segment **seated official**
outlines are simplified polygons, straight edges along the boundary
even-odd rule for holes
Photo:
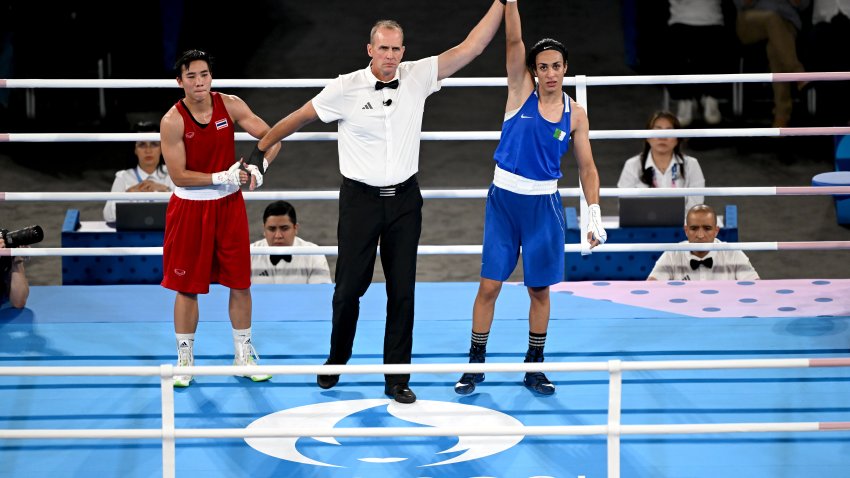
[[[169,175],[161,153],[160,141],[136,141],[134,151],[136,158],[134,167],[118,171],[116,175],[110,192],[169,192],[174,190],[175,186]],[[110,224],[114,224],[116,220],[116,201],[108,201],[103,210],[104,221]],[[151,122],[140,122],[133,126],[134,132],[158,132],[158,124]]]
[[[745,254],[739,250],[729,251],[668,251],[664,252],[649,275],[648,280],[757,280],[759,277]],[[682,242],[697,243],[721,243],[716,237],[719,231],[715,210],[709,206],[702,204],[692,207],[688,212],[684,229],[688,240]]]
[[[261,284],[331,283],[329,267],[327,260],[324,255],[252,255],[252,284]],[[277,246],[316,246],[316,244],[303,240],[297,236],[298,226],[295,209],[291,204],[285,201],[275,201],[267,206],[263,215],[263,223],[264,239],[254,242],[252,246],[260,247]]]
[[[25,307],[29,293],[29,283],[25,272],[24,257],[18,257],[4,256],[0,258],[0,307],[8,301],[12,307],[20,309]],[[0,236],[0,249],[6,249],[6,244],[4,239]]]
[[[617,184],[617,188],[698,188],[705,187],[705,178],[697,159],[682,153],[682,143],[678,138],[645,138],[642,152],[626,161]],[[672,129],[682,129],[678,118],[670,112],[658,111],[650,118],[647,124],[647,129],[663,130]],[[686,210],[704,201],[703,196],[685,196],[685,206]]]

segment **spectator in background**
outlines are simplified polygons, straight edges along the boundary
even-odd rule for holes
[[[117,172],[110,192],[169,192],[174,190],[175,186],[169,175],[161,154],[160,141],[136,141],[134,153],[137,159],[134,167]],[[108,201],[104,207],[103,212],[104,220],[110,224],[114,224],[116,220],[116,201]],[[159,132],[158,124],[152,122],[141,122],[134,124],[133,132]]]
[[[677,138],[646,138],[642,153],[627,160],[621,173],[617,186],[621,188],[696,188],[705,186],[705,179],[697,159],[683,154],[681,150],[681,141]],[[661,111],[655,113],[650,119],[647,125],[647,129],[682,129],[676,116],[669,112]],[[686,196],[685,201],[686,210],[695,205],[703,203],[703,196]]]
[[[736,30],[739,38],[745,46],[767,40],[766,52],[771,73],[792,73],[803,72],[804,68],[797,56],[796,37],[802,25],[800,11],[808,7],[811,0],[734,0],[738,10]],[[774,96],[773,127],[787,127],[792,115],[792,106],[791,85],[787,82],[772,82]],[[800,82],[796,85],[801,89],[805,82]]]
[[[24,262],[26,258],[17,256],[2,256],[0,259],[0,307],[8,301],[12,307],[20,309],[25,307],[29,292],[29,285],[25,270]],[[7,247],[3,237],[0,237],[0,249],[6,249]]]
[[[745,254],[737,249],[729,251],[670,251],[664,252],[649,275],[648,280],[758,280],[759,277]],[[689,208],[684,229],[688,240],[682,243],[722,243],[716,237],[719,231],[716,214],[713,208],[703,204]]]
[[[812,16],[813,26],[811,40],[812,51],[808,52],[807,57],[811,58],[811,68],[815,71],[850,71],[850,55],[846,54],[841,46],[850,44],[850,0],[814,0]],[[850,125],[850,82],[825,81],[817,83],[816,88],[818,95],[818,110],[822,111],[829,125],[838,126]]]
[[[331,283],[330,273],[327,259],[322,255],[252,255],[251,263],[253,284],[284,284]],[[309,247],[317,245],[297,237],[299,227],[295,209],[288,201],[274,201],[266,207],[263,214],[263,224],[264,238],[251,244],[252,247],[285,246]]]
[[[730,61],[727,37],[721,5],[722,0],[669,0],[669,41],[670,52],[667,62],[670,74],[693,75],[691,74],[716,74],[729,72]],[[708,125],[717,125],[722,119],[717,99],[721,85],[709,84],[688,84],[686,85],[671,85],[667,87],[672,99],[677,100],[677,116],[683,127],[690,125],[698,108],[698,101],[702,109],[702,117]]]

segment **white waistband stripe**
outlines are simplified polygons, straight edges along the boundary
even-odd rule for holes
[[[502,169],[497,166],[495,169],[493,184],[500,188],[519,194],[528,195],[547,195],[554,194],[557,190],[557,179],[544,181],[532,180],[509,172]]]

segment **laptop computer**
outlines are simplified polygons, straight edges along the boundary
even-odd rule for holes
[[[116,220],[115,227],[117,231],[130,230],[165,230],[165,219],[168,202],[118,202],[116,205]]]
[[[619,227],[636,227],[683,226],[685,219],[685,202],[683,197],[651,197],[647,198],[619,198]]]

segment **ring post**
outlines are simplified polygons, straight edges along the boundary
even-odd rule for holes
[[[620,438],[622,387],[622,372],[620,360],[611,360],[608,362],[610,375],[609,386],[608,429],[607,445],[608,469],[608,478],[620,478]]]
[[[175,420],[173,378],[173,366],[170,364],[164,364],[160,366],[161,391],[162,447],[162,463],[163,469],[162,474],[163,478],[175,478],[176,473],[175,446]]]

